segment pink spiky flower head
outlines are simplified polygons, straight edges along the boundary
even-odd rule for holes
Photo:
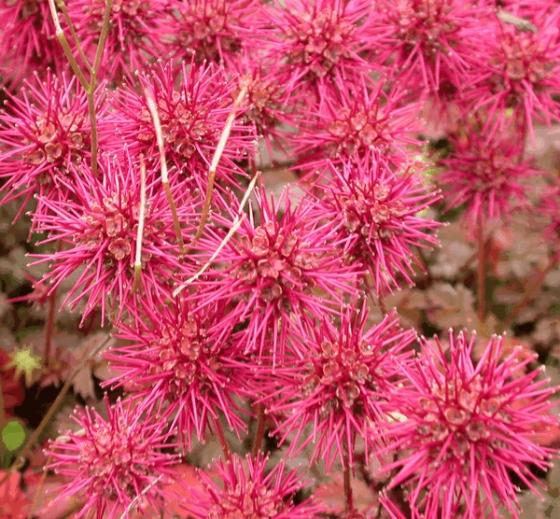
[[[238,433],[246,427],[240,418],[237,398],[249,378],[243,359],[229,338],[228,331],[216,333],[216,323],[223,318],[223,309],[209,307],[203,311],[193,311],[184,299],[180,297],[173,303],[156,309],[146,305],[142,314],[137,316],[132,324],[119,324],[116,336],[125,342],[109,351],[106,356],[116,374],[107,384],[117,384],[143,401],[144,405],[153,406],[165,402],[182,438],[189,449],[193,435],[203,442],[206,432],[215,426],[220,414],[224,416],[228,427]]]
[[[243,349],[247,351],[257,351],[259,355],[271,355],[275,364],[284,354],[293,325],[293,315],[309,314],[318,317],[334,311],[333,304],[341,303],[341,293],[354,293],[355,268],[343,265],[330,245],[334,235],[330,224],[318,225],[311,203],[306,197],[293,207],[286,189],[277,201],[262,189],[256,189],[256,202],[249,218],[244,218],[234,238],[225,245],[216,258],[217,266],[198,282],[197,291],[193,296],[200,307],[206,307],[219,300],[228,310],[221,325],[229,329],[240,324],[244,325],[238,336]],[[199,242],[209,255],[216,251],[223,240],[226,231],[211,228]],[[231,228],[231,222],[223,222],[226,229]]]
[[[372,30],[383,35],[374,50],[377,60],[386,65],[388,69],[418,95],[429,93],[438,94],[440,90],[455,90],[459,88],[472,61],[473,51],[479,48],[491,35],[490,25],[484,18],[490,16],[487,9],[482,8],[475,2],[465,2],[461,0],[382,0],[377,3],[376,15],[372,22]]]
[[[356,438],[368,439],[366,450],[376,443],[375,433],[368,433],[379,429],[379,423],[385,420],[385,408],[389,394],[400,379],[400,366],[405,364],[410,354],[407,349],[416,337],[414,330],[401,330],[396,313],[387,314],[377,325],[367,326],[368,313],[364,302],[359,310],[347,308],[342,313],[339,324],[325,318],[319,324],[309,320],[304,321],[293,340],[297,343],[292,349],[297,353],[286,358],[283,366],[262,381],[259,387],[268,413],[274,418],[276,425],[275,434],[279,435],[281,443],[290,440],[289,453],[298,453],[308,445],[312,446],[311,461],[323,460],[328,471],[337,457],[342,462],[346,454],[352,464]]]
[[[365,286],[371,286],[378,294],[400,286],[403,281],[413,285],[414,263],[418,263],[415,254],[416,249],[434,247],[439,243],[433,233],[441,224],[421,214],[440,199],[439,193],[427,187],[423,182],[415,166],[411,165],[402,172],[396,173],[381,159],[377,159],[372,155],[364,160],[348,162],[341,168],[332,167],[333,181],[319,203],[319,213],[336,228],[337,243],[348,263],[358,262],[368,270],[364,275]]]
[[[517,349],[506,355],[503,350],[503,337],[493,336],[489,341],[479,362],[472,361],[472,352],[476,337],[450,331],[448,349],[437,339],[423,340],[421,353],[414,362],[403,368],[407,381],[392,397],[398,416],[388,430],[390,444],[387,449],[396,455],[397,461],[384,467],[386,471],[398,469],[388,488],[404,485],[408,487],[407,500],[411,508],[412,517],[471,518],[486,516],[496,519],[502,516],[498,504],[503,505],[513,517],[518,517],[515,477],[534,491],[536,478],[532,469],[547,470],[554,452],[535,443],[535,436],[543,426],[559,423],[552,413],[552,397],[559,389],[548,386],[549,380],[540,378],[541,370],[528,371],[528,365],[536,359],[536,354],[520,358]]]
[[[69,195],[61,184],[62,179],[70,177],[70,167],[90,162],[91,155],[90,150],[91,130],[86,95],[74,79],[68,81],[64,75],[56,76],[48,71],[44,80],[35,77],[33,81],[25,82],[18,95],[10,97],[6,102],[6,107],[0,114],[0,178],[6,179],[1,189],[5,192],[3,203],[19,198],[23,199],[22,210],[33,195],[51,198],[65,198]],[[97,112],[101,117],[104,111],[100,97],[97,95]],[[41,213],[43,208],[40,200],[36,212]]]
[[[65,479],[56,499],[61,499],[73,496],[81,500],[82,506],[74,517],[79,518],[93,515],[98,519],[116,519],[126,513],[139,508],[156,514],[161,507],[161,485],[173,474],[169,467],[178,461],[178,456],[164,452],[175,446],[169,441],[170,433],[164,429],[161,421],[145,415],[141,407],[119,400],[112,406],[105,396],[106,418],[90,407],[71,415],[79,430],[65,432],[49,444],[45,454],[52,460],[46,467]]]
[[[516,205],[523,205],[526,201],[527,188],[523,183],[536,172],[523,158],[523,144],[516,137],[507,134],[490,137],[475,126],[470,126],[465,135],[458,135],[451,138],[452,152],[439,162],[443,168],[437,179],[444,191],[447,208],[465,207],[467,222],[472,229],[482,221],[493,220],[506,217]]]
[[[559,36],[560,8],[538,12],[531,20],[526,20],[530,28],[523,28],[511,22],[497,21],[494,36],[488,40],[488,45],[479,49],[477,60],[478,66],[471,68],[471,78],[467,83],[473,87],[468,89],[466,96],[470,101],[471,108],[477,110],[482,107],[491,115],[485,127],[502,131],[513,123],[506,117],[509,109],[513,111],[513,122],[518,125],[523,136],[527,129],[532,135],[534,118],[548,124],[560,118],[560,105],[557,98],[560,93],[560,41]]]
[[[101,77],[117,81],[125,77],[132,77],[135,72],[164,53],[163,36],[166,27],[165,22],[168,10],[168,0],[113,0],[109,21],[109,30],[105,44],[101,65]],[[69,11],[76,28],[79,40],[86,50],[90,63],[94,63],[96,50],[102,29],[106,0],[76,0],[69,3]]]
[[[44,70],[48,66],[54,66],[57,70],[62,62],[62,50],[55,38],[55,30],[49,10],[48,2],[37,0],[0,0],[0,19],[3,25],[0,37],[0,70],[10,79],[20,79],[19,75],[28,71],[33,68]],[[3,62],[7,58],[13,58],[13,62]]]
[[[190,502],[182,503],[186,510],[196,519],[315,519],[320,517],[320,508],[309,499],[298,504],[294,503],[295,494],[304,487],[299,480],[296,471],[286,469],[285,463],[281,461],[268,471],[266,467],[269,459],[261,455],[255,457],[247,455],[244,459],[235,454],[229,461],[218,461],[214,467],[217,472],[217,478],[213,478],[210,474],[200,471],[199,475],[205,491],[198,491]]]
[[[372,87],[366,85],[365,81],[351,84],[347,81],[335,80],[336,93],[322,96],[323,102],[314,110],[308,110],[298,123],[300,130],[293,138],[296,153],[299,157],[298,166],[311,174],[325,172],[330,161],[339,164],[354,158],[361,159],[373,153],[384,155],[391,163],[402,163],[409,153],[408,149],[418,145],[418,141],[411,136],[415,130],[415,120],[419,110],[415,103],[402,104],[404,94],[394,87],[385,92],[385,84],[380,81]]]
[[[172,45],[176,50],[176,54],[183,59],[187,56],[192,57],[196,63],[209,62],[215,62],[228,66],[235,62],[246,44],[248,39],[254,36],[253,30],[255,26],[249,22],[262,7],[262,2],[258,0],[189,0],[191,1],[178,4],[169,27],[173,41]]]
[[[227,78],[222,68],[213,65],[197,64],[175,66],[170,62],[155,66],[139,78],[144,88],[154,98],[161,123],[167,160],[184,178],[193,179],[195,187],[205,190],[209,166],[232,106],[238,82]],[[143,153],[148,161],[159,168],[159,157],[153,121],[147,105],[146,95],[131,85],[121,89],[115,100],[115,113],[112,120],[123,141],[113,141],[118,151],[124,145],[133,153]],[[245,159],[253,149],[253,127],[243,124],[238,117],[234,122],[216,173],[218,181],[231,183],[235,175],[243,172],[234,161]]]
[[[266,58],[272,63],[280,65],[282,81],[289,91],[301,88],[312,95],[318,96],[317,85],[327,85],[335,78],[340,78],[350,82],[368,74],[372,66],[364,59],[365,51],[373,45],[371,36],[367,29],[372,3],[368,0],[288,0],[283,2],[276,0],[265,13],[267,31],[263,32],[263,44]]]
[[[73,193],[73,199],[64,201],[41,199],[49,211],[34,217],[36,229],[48,235],[41,243],[60,243],[57,251],[35,255],[37,263],[49,262],[52,266],[43,279],[56,287],[75,272],[79,273],[63,302],[74,308],[79,301],[84,301],[83,318],[100,306],[102,323],[108,309],[118,317],[123,310],[134,305],[137,297],[134,289],[136,255],[141,207],[142,182],[139,168],[129,159],[122,162],[110,160],[100,163],[102,179],[97,179],[88,167],[75,170],[71,181],[64,181],[64,187]],[[179,246],[174,230],[174,218],[158,178],[147,184],[145,191],[144,224],[141,242],[141,271],[137,288],[143,300],[155,306],[169,294],[182,266]],[[190,239],[195,210],[189,198],[184,196],[184,186],[176,179],[172,179],[172,190],[178,206],[177,215],[183,225],[182,236],[184,243]]]

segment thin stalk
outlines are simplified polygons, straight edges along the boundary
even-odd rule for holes
[[[188,286],[199,278],[212,264],[229,241],[235,234],[242,222],[245,215],[243,212],[245,206],[260,174],[258,171],[255,176],[251,181],[241,201],[238,213],[226,235],[212,255],[198,271],[181,285],[174,290],[173,295],[175,298],[180,293]]]
[[[92,171],[95,176],[97,176],[98,170],[98,162],[97,158],[98,152],[98,142],[97,121],[95,107],[94,89],[92,89],[90,85],[86,91],[90,124],[91,138],[91,161]]]
[[[264,438],[266,417],[265,414],[265,409],[263,404],[260,403],[256,405],[257,423],[255,435],[252,448],[252,455],[256,456],[262,448]]]
[[[351,482],[351,469],[349,461],[348,447],[345,441],[344,443],[343,454],[343,477],[345,500],[345,509],[347,513],[351,513],[354,511],[354,507],[353,494]]]
[[[140,198],[139,217],[136,242],[134,273],[133,292],[137,292],[140,287],[142,270],[142,245],[145,220],[146,198],[146,168],[143,155],[140,155],[140,167],[141,189]]]
[[[61,25],[56,6],[54,0],[48,0],[50,10],[52,19],[55,26],[55,34],[72,69],[85,91],[88,92],[89,84],[81,68],[77,62],[72,52],[67,39]]]
[[[94,84],[96,80],[98,72],[100,67],[106,41],[108,36],[110,25],[110,18],[112,7],[112,0],[106,0],[105,6],[105,10],[103,16],[102,26],[98,43],[95,56],[92,74],[92,84]]]
[[[58,410],[69,390],[74,379],[88,361],[92,358],[108,344],[112,337],[108,337],[103,341],[99,345],[83,358],[76,368],[68,378],[55,399],[42,419],[38,426],[29,437],[16,461],[10,469],[15,470],[23,464],[34,446]]]
[[[87,69],[91,76],[92,68],[90,63],[86,56],[78,36],[64,0],[56,0],[56,4],[59,10],[62,12],[64,20],[70,31],[73,40],[78,50],[78,53],[84,65]]]
[[[78,79],[85,92],[87,97],[88,109],[91,131],[91,161],[92,171],[96,176],[98,172],[98,143],[97,120],[95,108],[95,94],[97,83],[97,75],[109,29],[112,0],[107,0],[100,37],[96,51],[94,66],[92,68],[87,60],[81,49],[81,44],[74,29],[69,16],[68,17],[69,24],[72,35],[76,41],[79,52],[83,59],[90,75],[89,82],[73,54],[65,34],[62,28],[55,3],[55,0],[48,0],[50,10],[52,19],[55,26],[56,36],[71,67],[74,73]],[[66,8],[63,3],[63,12],[67,16]]]
[[[227,119],[214,154],[212,158],[208,174],[208,181],[204,204],[202,208],[200,220],[194,239],[194,241],[199,239],[203,232],[207,222],[211,206],[217,168],[222,156],[234,123],[237,111],[248,91],[248,84],[244,82],[233,104]]]
[[[151,93],[146,89],[144,89],[146,99],[149,112],[150,112],[156,136],[156,140],[159,152],[162,185],[171,211],[174,230],[179,247],[179,251],[182,257],[186,253],[182,235],[181,227],[177,212],[177,208],[169,182],[164,140],[157,106]]]
[[[227,441],[222,427],[221,422],[219,417],[214,417],[214,427],[217,437],[222,448],[223,453],[227,461],[231,461],[231,450]]]
[[[54,334],[56,322],[57,293],[56,287],[49,296],[48,299],[48,310],[45,331],[45,342],[43,358],[43,364],[48,367],[50,361],[52,346],[52,342]]]
[[[110,17],[112,6],[112,0],[106,0],[105,9],[103,17],[102,26],[98,43],[93,67],[90,69],[91,73],[89,85],[86,91],[88,102],[88,108],[90,120],[91,132],[91,142],[92,170],[94,175],[97,175],[98,169],[98,163],[97,159],[98,153],[98,143],[97,122],[95,108],[95,93],[97,86],[97,77],[110,25]]]

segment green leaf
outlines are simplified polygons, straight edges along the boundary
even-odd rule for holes
[[[21,447],[25,441],[26,433],[24,428],[18,421],[12,420],[6,424],[1,433],[4,446],[10,451],[14,451]]]

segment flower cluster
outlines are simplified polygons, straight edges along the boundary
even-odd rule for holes
[[[270,471],[266,470],[267,458],[261,456],[241,458],[236,455],[232,459],[216,464],[220,482],[219,486],[208,474],[201,473],[204,491],[197,493],[191,503],[186,503],[186,510],[197,519],[227,519],[244,518],[309,519],[319,517],[320,507],[308,501],[294,505],[294,496],[302,487],[295,472],[287,469],[284,462],[279,463]]]
[[[139,506],[147,510],[157,510],[161,502],[159,487],[154,484],[154,478],[161,478],[171,475],[170,466],[177,462],[177,457],[163,451],[170,446],[168,435],[156,421],[146,421],[141,407],[130,407],[119,401],[112,406],[105,398],[106,419],[92,409],[88,408],[72,417],[80,429],[76,432],[68,431],[49,445],[47,453],[54,461],[47,467],[69,480],[61,490],[63,496],[82,496],[85,501],[78,518],[93,512],[98,519],[103,517],[116,518],[130,510],[131,505]]]
[[[117,518],[137,513],[155,517],[165,513],[212,519],[272,519],[398,517],[437,519],[518,516],[518,489],[536,492],[558,453],[559,422],[554,413],[556,389],[535,365],[553,363],[554,349],[529,338],[533,332],[557,338],[557,277],[559,224],[558,172],[536,157],[537,141],[560,116],[560,7],[551,0],[401,0],[0,0],[0,235],[0,294],[0,336],[11,326],[15,340],[3,345],[17,385],[1,382],[12,398],[0,403],[0,417],[10,412],[34,429],[37,417],[26,414],[35,397],[50,399],[43,387],[65,380],[61,395],[86,406],[47,448],[46,475],[58,506],[70,497],[77,517]],[[520,262],[512,220],[528,221],[541,242]],[[530,322],[533,299],[544,286],[551,331]],[[28,457],[45,427],[43,421],[20,454]],[[91,347],[96,333],[112,335],[112,346]],[[16,266],[19,256],[32,258],[25,269]],[[460,327],[479,328],[479,340]],[[2,221],[7,214],[15,224],[13,231]],[[292,469],[301,459],[302,479]],[[508,347],[526,341],[524,352]],[[508,330],[513,339],[492,335]],[[428,331],[437,338],[416,340]],[[450,228],[459,238],[449,245]],[[539,356],[527,351],[538,343]]]
[[[300,452],[307,445],[313,444],[311,462],[321,458],[329,469],[336,457],[348,456],[351,464],[357,438],[365,438],[369,445],[375,445],[374,431],[380,429],[386,413],[387,397],[401,378],[400,370],[407,362],[411,351],[406,351],[415,338],[414,332],[401,330],[395,314],[389,314],[378,324],[366,330],[367,313],[363,305],[359,314],[349,308],[343,313],[340,324],[336,328],[331,321],[325,320],[318,326],[308,321],[300,324],[301,328],[296,340],[298,354],[286,360],[284,367],[262,381],[259,388],[268,413],[274,417],[283,442],[289,437],[291,443],[290,452]]]
[[[558,420],[551,413],[550,397],[556,390],[547,386],[547,380],[539,377],[541,369],[526,372],[526,368],[536,355],[520,360],[519,350],[505,354],[502,337],[493,337],[485,347],[482,358],[476,363],[471,359],[475,337],[468,338],[463,332],[456,336],[450,333],[448,349],[437,339],[423,341],[421,357],[404,369],[408,383],[397,391],[393,400],[401,418],[389,430],[391,442],[387,449],[395,453],[397,461],[386,466],[384,470],[399,469],[391,481],[390,488],[406,481],[414,484],[408,496],[413,516],[442,517],[478,517],[490,511],[492,517],[499,517],[498,502],[504,505],[510,514],[517,515],[516,489],[512,479],[512,474],[531,488],[536,478],[533,469],[546,470],[550,465],[551,451],[535,442],[536,433],[545,426]]]

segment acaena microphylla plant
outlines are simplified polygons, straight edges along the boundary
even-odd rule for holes
[[[293,135],[294,152],[298,157],[298,167],[312,175],[324,172],[329,162],[340,163],[354,158],[361,159],[370,154],[382,155],[392,163],[402,163],[410,154],[410,150],[418,147],[418,141],[414,138],[415,120],[418,116],[418,107],[414,103],[402,104],[403,94],[395,86],[387,91],[385,83],[381,81],[373,85],[362,81],[349,84],[345,81],[336,80],[336,93],[322,96],[323,102],[314,109],[309,109],[302,113],[301,118],[298,122],[301,130]]]
[[[324,319],[319,322],[304,319],[299,325],[298,331],[292,340],[296,343],[291,349],[294,353],[285,356],[282,367],[257,385],[266,407],[266,412],[274,419],[276,426],[272,434],[279,435],[281,443],[288,442],[290,454],[299,453],[309,445],[311,451],[310,462],[322,460],[329,471],[337,458],[343,463],[352,465],[355,445],[358,438],[367,440],[365,444],[366,451],[378,442],[380,424],[386,420],[388,397],[401,379],[401,369],[410,359],[409,347],[416,337],[414,330],[403,330],[399,325],[396,313],[387,314],[382,321],[374,325],[368,325],[368,313],[364,302],[359,309],[345,308],[337,320]]]
[[[209,165],[232,106],[238,81],[228,79],[223,69],[213,65],[197,64],[175,66],[170,62],[162,64],[157,64],[139,77],[141,85],[153,98],[157,106],[162,129],[167,161],[186,179],[191,179],[194,186],[204,191],[206,187]],[[117,150],[125,146],[132,154],[144,154],[148,163],[157,166],[159,159],[156,135],[153,122],[147,104],[146,95],[132,85],[121,88],[114,100],[111,121],[122,138],[113,142]],[[243,170],[236,165],[236,161],[246,160],[253,147],[254,136],[252,126],[244,124],[237,119],[234,123],[216,172],[216,177],[220,185],[233,183],[237,174],[244,174]]]
[[[249,378],[250,359],[245,359],[231,339],[229,330],[219,330],[217,325],[223,317],[223,309],[214,305],[201,311],[193,311],[185,299],[181,297],[167,305],[154,308],[147,304],[129,324],[122,323],[117,326],[116,337],[122,341],[105,355],[115,374],[107,385],[116,385],[126,390],[128,394],[140,399],[144,405],[154,407],[165,402],[169,413],[186,447],[190,449],[192,437],[204,442],[206,433],[215,430],[222,414],[230,430],[238,433],[245,429],[245,423],[240,417],[239,403],[242,390]]]
[[[118,81],[128,77],[133,77],[134,73],[166,52],[163,39],[167,29],[166,19],[168,11],[168,2],[164,0],[112,0],[109,22],[109,29],[104,49],[101,74],[104,79]],[[105,0],[76,0],[68,3],[71,18],[76,27],[78,37],[89,58],[90,64],[94,62],[97,45],[101,32],[106,4]]]
[[[434,205],[440,198],[439,192],[424,184],[420,178],[416,165],[412,164],[400,171],[395,171],[386,163],[372,155],[364,160],[347,162],[340,167],[331,167],[332,179],[318,203],[318,216],[332,223],[335,230],[337,246],[347,263],[357,262],[366,270],[363,277],[365,284],[379,295],[405,284],[413,284],[414,266],[422,267],[416,256],[418,249],[434,248],[439,242],[434,233],[440,227],[440,223],[422,214],[427,209]]]
[[[517,481],[534,491],[538,482],[535,470],[548,470],[554,451],[536,443],[536,435],[544,426],[558,424],[558,417],[553,415],[551,398],[559,389],[549,386],[549,379],[541,377],[542,369],[531,370],[530,365],[536,358],[537,354],[520,357],[518,348],[507,354],[504,350],[502,337],[494,336],[486,344],[482,357],[476,363],[472,357],[476,335],[468,337],[463,331],[456,335],[450,330],[448,346],[436,338],[422,341],[421,352],[413,362],[401,368],[407,381],[391,397],[398,415],[387,431],[388,445],[387,450],[395,455],[396,461],[384,467],[387,472],[395,470],[389,488],[404,485],[407,489],[406,497],[411,510],[411,517],[440,517],[444,519],[459,518],[502,517],[501,505],[514,517],[518,517]]]
[[[250,22],[259,12],[262,7],[262,0],[191,0],[178,4],[177,11],[173,12],[169,27],[171,41],[170,45],[175,50],[175,55],[181,58],[192,57],[197,63],[208,62],[214,62],[222,64],[228,68],[235,63],[243,52],[244,47],[250,42],[253,36],[253,26]]]
[[[90,145],[91,129],[86,96],[75,79],[68,80],[64,74],[56,75],[48,71],[43,81],[36,75],[32,81],[26,81],[17,94],[8,98],[0,115],[0,178],[6,180],[0,189],[3,193],[2,204],[15,199],[22,199],[22,211],[32,197],[39,197],[39,203],[35,211],[39,215],[44,209],[42,202],[43,198],[66,199],[70,192],[62,184],[62,179],[72,178],[71,167],[88,164],[91,159]],[[100,92],[97,96],[97,114],[102,115],[104,110]]]
[[[117,519],[131,510],[142,509],[146,512],[157,513],[162,503],[162,487],[172,474],[171,466],[178,462],[178,455],[168,453],[174,447],[164,423],[152,416],[146,415],[141,406],[134,406],[129,402],[118,400],[114,405],[105,397],[105,416],[90,407],[73,412],[72,419],[80,429],[63,431],[57,439],[49,443],[45,453],[50,461],[46,468],[54,471],[64,482],[53,501],[75,496],[83,501],[81,507],[74,517],[95,517],[99,519]]]
[[[310,499],[296,504],[294,500],[298,492],[304,488],[295,471],[288,469],[282,460],[268,471],[269,459],[259,454],[255,456],[248,455],[243,458],[235,454],[229,461],[218,461],[213,468],[217,473],[216,477],[201,470],[198,475],[205,490],[195,490],[192,501],[182,503],[186,511],[196,519],[250,519],[254,518],[279,519],[313,519],[321,517],[321,508]]]
[[[491,23],[486,21],[493,14],[487,9],[482,8],[475,2],[456,0],[403,0],[399,1],[381,0],[377,6],[378,16],[372,16],[372,30],[380,36],[378,44],[373,48],[377,58],[395,77],[399,82],[403,82],[422,96],[429,94],[439,95],[441,91],[454,91],[462,87],[466,72],[473,64],[473,53],[492,37]]]
[[[218,302],[226,307],[221,326],[228,328],[243,325],[237,334],[240,346],[244,351],[270,356],[275,364],[280,361],[285,352],[296,315],[308,314],[316,317],[335,312],[335,305],[342,303],[342,295],[355,293],[356,267],[342,264],[332,247],[335,236],[330,223],[319,223],[314,215],[313,203],[306,197],[294,207],[286,189],[277,201],[259,187],[249,218],[244,218],[235,236],[225,245],[216,258],[216,267],[210,270],[195,284],[196,290],[192,297],[197,307],[204,308]],[[198,245],[208,256],[218,248],[226,232],[218,227],[208,229]],[[231,222],[224,222],[228,229]]]
[[[85,303],[83,318],[100,306],[102,323],[108,310],[118,318],[124,309],[134,307],[137,293],[133,291],[136,273],[135,260],[142,188],[139,169],[129,158],[125,164],[108,159],[101,163],[101,179],[96,179],[88,167],[73,170],[71,180],[64,180],[64,187],[74,195],[68,200],[41,199],[48,211],[34,215],[34,227],[48,236],[39,242],[43,244],[59,244],[58,249],[49,253],[35,254],[34,264],[47,263],[51,266],[43,279],[55,288],[77,272],[63,302],[73,308],[81,301]],[[181,261],[177,242],[173,227],[173,216],[158,178],[152,174],[155,179],[146,186],[145,216],[141,250],[141,270],[139,290],[143,301],[154,306],[171,293],[174,282],[180,279],[179,273],[187,267]],[[191,238],[196,210],[194,203],[177,179],[172,179],[172,188],[178,204],[178,216],[183,225],[183,241],[188,242]]]
[[[0,20],[2,20],[2,32],[0,36],[0,71],[13,81],[19,79],[33,69],[44,69],[48,66],[54,66],[57,70],[62,64],[62,50],[54,38],[55,30],[50,16],[48,3],[38,0],[1,0],[0,5]]]
[[[524,152],[523,145],[515,136],[508,133],[489,135],[481,131],[475,124],[464,133],[450,138],[452,151],[440,161],[441,172],[438,176],[438,181],[445,194],[445,202],[448,208],[456,208],[464,206],[466,220],[472,229],[481,222],[507,217],[515,207],[526,205],[529,187],[526,181],[537,172],[523,156]]]
[[[375,41],[367,29],[373,4],[368,0],[291,0],[283,1],[275,0],[263,15],[264,28],[260,37],[262,41],[265,59],[280,67],[279,76],[289,92],[299,89],[320,100],[318,85],[330,87],[329,91],[335,90],[332,80],[338,78],[351,82],[369,74],[372,65],[364,59],[367,50],[371,49]]]
[[[488,114],[486,127],[493,131],[502,131],[513,124],[517,124],[522,136],[527,132],[533,134],[533,119],[549,124],[560,118],[560,105],[557,98],[560,93],[560,43],[558,26],[560,19],[560,10],[556,9],[530,20],[533,30],[522,29],[514,24],[496,21],[494,35],[478,53],[478,66],[472,68],[468,82],[469,87],[465,95],[469,108],[476,110],[483,108]]]

